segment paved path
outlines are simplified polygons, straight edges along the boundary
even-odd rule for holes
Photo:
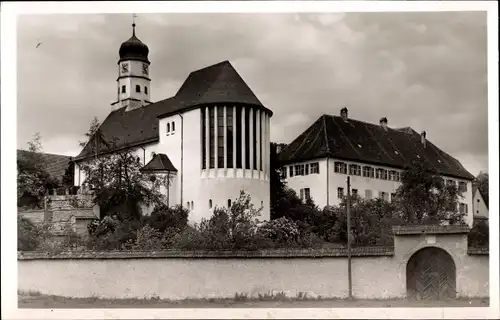
[[[397,300],[310,300],[300,301],[296,300],[274,301],[261,301],[257,300],[237,301],[232,299],[222,300],[194,300],[174,302],[159,300],[140,300],[136,299],[124,300],[105,300],[93,298],[69,298],[50,296],[37,296],[19,295],[19,308],[275,308],[359,308],[386,308],[393,307],[397,308],[420,307],[489,307],[489,299],[456,300],[442,301],[419,301]]]

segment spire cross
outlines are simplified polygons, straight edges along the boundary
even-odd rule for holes
[[[137,16],[134,12],[133,17],[133,25],[132,23],[133,31],[133,35],[135,35],[135,29],[136,23],[135,25],[135,20]]]

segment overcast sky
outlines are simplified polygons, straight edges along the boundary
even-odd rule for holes
[[[474,176],[488,167],[487,94],[487,59],[486,14],[464,12],[440,13],[359,13],[337,14],[140,14],[137,19],[137,36],[150,47],[152,101],[158,101],[173,95],[191,71],[228,59],[261,101],[274,112],[271,122],[271,141],[289,143],[324,113],[338,115],[342,106],[348,106],[350,118],[375,123],[384,115],[392,127],[410,126],[418,132],[426,130],[428,139],[446,152],[457,158]],[[78,145],[94,116],[103,121],[111,109],[110,103],[115,100],[118,52],[120,44],[131,36],[131,14],[120,15],[44,15],[19,17],[18,30],[18,148],[24,148],[35,132],[40,132],[45,152],[73,155],[80,153]]]

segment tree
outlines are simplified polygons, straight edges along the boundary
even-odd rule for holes
[[[122,220],[137,220],[142,216],[141,206],[160,206],[164,204],[165,197],[160,191],[160,186],[166,186],[167,178],[163,176],[154,176],[146,175],[140,172],[142,165],[134,150],[129,148],[104,155],[99,155],[102,147],[116,146],[116,139],[112,136],[108,141],[99,129],[99,122],[95,117],[87,134],[88,143],[79,143],[83,145],[90,145],[95,156],[80,164],[81,169],[85,174],[85,184],[92,188],[94,196],[94,201],[100,208],[102,215],[116,214]]]
[[[27,153],[20,154],[17,159],[17,168],[18,172],[17,181],[17,190],[18,206],[25,207],[23,206],[41,208],[42,206],[42,201],[48,189],[56,188],[58,184],[57,181],[50,176],[46,170],[44,161],[41,154],[42,152],[42,148],[41,137],[39,133],[36,133],[31,141],[28,142],[29,149]]]
[[[285,144],[278,144],[272,142],[270,145],[270,209],[270,213],[271,219],[276,219],[280,218],[284,216],[286,212],[284,208],[280,206],[280,200],[288,195],[287,193],[285,180],[283,180],[280,168],[278,156],[278,148],[283,148]]]
[[[408,224],[440,224],[447,221],[451,224],[460,224],[465,222],[463,220],[465,213],[458,213],[458,199],[462,196],[456,185],[445,183],[444,179],[438,175],[436,171],[428,167],[419,161],[402,173],[402,183],[397,191],[395,204],[401,219]]]

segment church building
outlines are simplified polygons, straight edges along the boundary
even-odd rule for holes
[[[189,210],[189,220],[196,222],[210,217],[215,207],[228,207],[237,199],[242,190],[249,194],[256,209],[262,208],[260,220],[269,220],[270,210],[270,187],[269,183],[270,161],[270,119],[273,113],[263,105],[229,62],[225,61],[191,72],[174,96],[157,102],[151,102],[151,86],[149,52],[148,46],[138,39],[134,23],[132,37],[123,43],[119,50],[117,89],[117,97],[109,114],[99,128],[100,135],[107,141],[113,141],[113,146],[95,152],[89,142],[75,159],[75,185],[80,186],[86,179],[79,165],[90,158],[111,153],[128,148],[134,150],[143,165],[142,172],[148,173],[168,174],[171,178],[170,186],[161,191],[168,195],[168,205],[180,205]]]

